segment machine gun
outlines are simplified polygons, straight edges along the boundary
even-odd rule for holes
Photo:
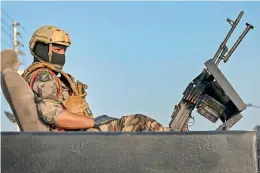
[[[244,13],[242,10],[239,15],[235,21],[233,21],[227,17],[227,21],[232,27],[221,44],[214,57],[210,59],[204,63],[206,67],[187,87],[183,94],[183,97],[179,104],[175,106],[169,125],[172,131],[182,131],[187,125],[191,117],[192,112],[196,107],[197,112],[215,124],[219,119],[224,123],[218,127],[217,130],[227,130],[229,129],[242,118],[241,112],[247,108],[247,105],[243,101],[222,73],[217,66],[222,60],[226,63],[250,29],[254,27],[246,22],[246,28],[230,50],[228,52],[227,42],[232,33],[238,24]]]

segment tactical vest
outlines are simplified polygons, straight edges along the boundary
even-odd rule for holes
[[[72,113],[74,113],[78,115],[83,115],[91,117],[93,117],[88,104],[85,100],[85,98],[87,94],[85,90],[86,88],[87,90],[88,86],[78,81],[76,82],[73,77],[69,74],[59,69],[52,64],[44,62],[37,62],[35,63],[34,63],[26,69],[22,75],[22,76],[25,80],[30,86],[32,88],[36,77],[40,70],[44,68],[48,70],[51,75],[55,78],[59,86],[58,89],[58,98],[60,97],[62,90],[61,81],[59,77],[53,72],[55,72],[62,75],[69,85],[69,86],[72,91],[72,92],[68,98],[62,102],[63,108]]]

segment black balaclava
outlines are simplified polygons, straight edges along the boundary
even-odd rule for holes
[[[52,51],[52,55],[51,62],[49,62],[49,58],[48,54],[49,50],[49,45],[42,43],[36,43],[35,47],[33,52],[43,60],[43,61],[58,65],[62,66],[62,68],[65,63],[65,54],[58,54]],[[58,47],[65,48],[65,46],[53,44],[54,47],[54,45]],[[39,62],[39,61],[35,56],[34,58],[34,62]]]

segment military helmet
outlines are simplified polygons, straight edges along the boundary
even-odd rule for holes
[[[41,60],[41,58],[36,55],[33,51],[36,43],[38,42],[43,43],[49,45],[49,51],[48,53],[49,57],[49,61],[50,61],[52,54],[51,50],[52,46],[52,44],[61,45],[68,47],[71,45],[71,40],[68,34],[63,30],[55,26],[47,25],[45,25],[36,30],[30,40],[29,45],[30,51],[33,56]]]

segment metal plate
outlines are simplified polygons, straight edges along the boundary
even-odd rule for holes
[[[218,83],[222,88],[226,94],[232,101],[238,109],[240,111],[242,111],[246,109],[247,107],[246,105],[235,90],[220,70],[212,60],[213,59],[210,59],[204,63],[207,68],[216,80]]]
[[[256,132],[234,131],[225,131],[218,132],[214,131],[206,132],[177,132],[173,133],[169,132],[153,133],[146,132],[134,133],[110,133],[72,132],[58,133],[53,132],[49,133],[7,132],[2,132],[2,156],[1,161],[2,173],[66,173],[81,173],[85,172],[98,173],[162,173],[241,173],[257,173],[256,144]]]

